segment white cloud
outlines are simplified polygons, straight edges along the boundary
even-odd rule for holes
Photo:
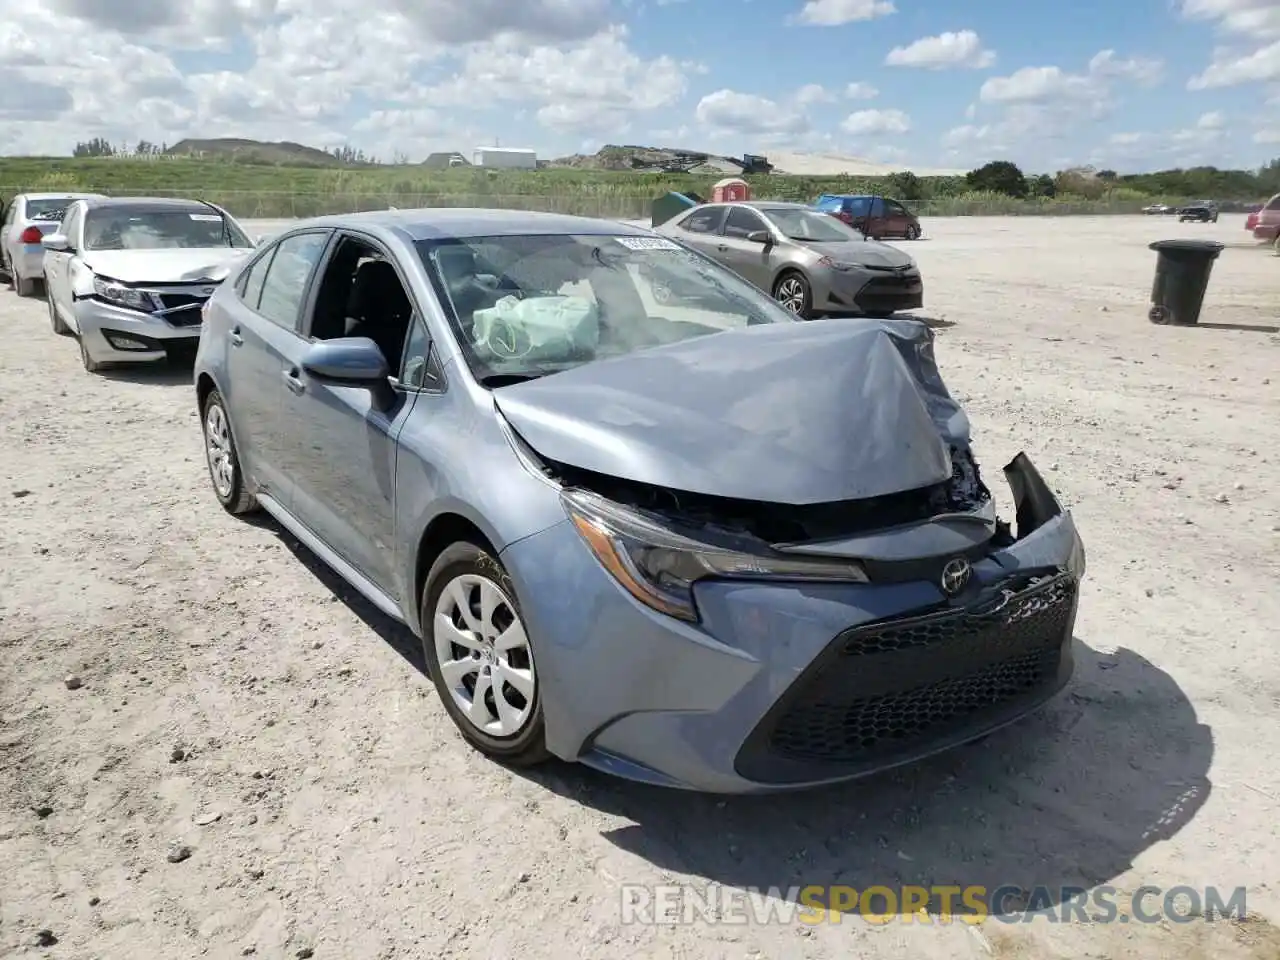
[[[1213,111],[1202,114],[1198,119],[1196,125],[1198,129],[1209,131],[1216,131],[1221,130],[1226,127],[1227,123],[1225,115],[1219,111]]]
[[[864,100],[876,98],[879,94],[879,90],[873,85],[869,83],[860,81],[856,81],[848,84],[845,90],[845,94],[846,98],[856,100]]]
[[[1280,144],[1280,127],[1260,130],[1253,135],[1253,142],[1260,144]]]
[[[1245,55],[1237,48],[1219,48],[1215,50],[1213,60],[1203,72],[1191,78],[1187,85],[1189,90],[1202,90],[1236,86],[1246,84],[1280,81],[1280,39]]]
[[[1154,85],[1163,78],[1164,62],[1154,58],[1137,57],[1125,59],[1118,58],[1114,50],[1106,49],[1095,55],[1089,62],[1088,73],[1094,77],[1129,79],[1146,86]]]
[[[1182,15],[1188,20],[1215,21],[1219,30],[1227,34],[1238,34],[1248,38],[1280,38],[1280,6],[1272,0],[1183,0],[1181,7]]]
[[[994,64],[996,59],[995,53],[984,48],[978,34],[970,29],[957,32],[945,32],[939,35],[921,38],[908,45],[893,48],[885,58],[885,64],[891,66],[924,68],[937,70],[955,67],[986,68]]]
[[[807,117],[800,111],[788,109],[782,104],[760,96],[722,89],[705,96],[698,103],[694,113],[697,121],[717,131],[757,135],[778,134],[798,135],[807,132],[810,127]]]
[[[1094,77],[1070,74],[1055,66],[1021,68],[1008,77],[994,77],[985,81],[979,91],[981,101],[995,103],[1042,103],[1065,100],[1089,100],[1099,93],[1101,86]]]
[[[827,103],[836,101],[835,95],[819,84],[809,84],[799,88],[794,97],[795,102],[803,107],[819,103]]]
[[[1108,140],[1109,143],[1116,146],[1129,146],[1138,144],[1144,141],[1147,135],[1140,132],[1119,132],[1111,135]]]
[[[870,20],[896,13],[895,4],[890,0],[808,0],[795,18],[801,24],[816,26],[837,26],[853,22]]]
[[[910,118],[903,111],[894,109],[880,110],[870,109],[853,112],[841,123],[841,129],[850,134],[859,135],[880,135],[901,134],[909,132],[911,128]]]

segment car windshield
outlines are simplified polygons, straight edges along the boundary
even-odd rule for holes
[[[863,240],[861,233],[829,215],[802,208],[767,207],[758,209],[789,239],[824,243]]]
[[[651,347],[757,324],[794,322],[796,318],[771,298],[712,261],[664,237],[573,235],[514,235],[420,242],[417,246],[475,376],[488,387],[525,380]]]
[[[28,199],[26,202],[25,215],[28,220],[61,220],[72,200],[66,197]]]
[[[108,208],[89,212],[85,221],[85,250],[130,250],[176,248],[252,247],[250,240],[230,219],[226,219],[213,208],[195,209],[115,209]]]

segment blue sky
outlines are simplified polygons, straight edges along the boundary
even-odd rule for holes
[[[965,168],[1007,157],[1035,172],[1088,163],[1124,171],[1184,165],[1256,166],[1280,153],[1280,0],[1080,0],[1068,11],[1042,2],[903,0],[436,0],[197,0],[182,5],[142,0],[50,0],[46,5],[0,0],[0,151],[66,153],[78,138],[175,141],[185,136],[240,136],[332,146],[348,143],[387,158],[494,143],[534,147],[543,157],[594,149],[607,142],[677,145],[730,153],[832,152],[917,168]]]

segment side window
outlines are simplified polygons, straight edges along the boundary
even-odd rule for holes
[[[886,212],[890,216],[907,216],[908,212],[903,206],[895,201],[885,201]]]
[[[258,258],[244,273],[237,285],[237,290],[243,302],[252,309],[258,311],[265,279],[275,252],[274,247]]]
[[[423,390],[434,390],[443,389],[443,373],[439,366],[438,355],[434,349],[424,323],[415,316],[411,328],[405,351],[403,368],[401,372],[401,382],[407,387]]]
[[[748,234],[760,230],[766,230],[767,226],[759,215],[747,208],[734,206],[730,210],[725,224],[724,235],[740,238],[745,238]]]
[[[287,329],[296,329],[297,320],[310,276],[323,253],[328,240],[328,233],[310,233],[291,236],[279,242],[264,277],[257,310],[262,316]]]
[[[1280,194],[1277,194],[1268,201],[1262,209],[1269,212],[1272,211],[1280,210]]]
[[[885,205],[883,199],[876,197],[871,203],[871,211],[870,215],[873,217],[883,217],[885,214]]]
[[[72,204],[68,209],[58,229],[66,237],[71,244],[73,249],[76,247],[76,232],[77,226],[80,220],[80,208],[78,204]]]
[[[849,200],[845,211],[850,215],[856,217],[867,216],[870,204],[867,197],[858,197]]]
[[[681,229],[690,232],[702,234],[708,234],[717,232],[724,217],[724,207],[711,207],[704,209],[697,209],[685,218],[679,225]]]

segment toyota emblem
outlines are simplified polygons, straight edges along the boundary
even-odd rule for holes
[[[971,564],[963,558],[956,558],[947,562],[943,568],[940,583],[942,591],[948,596],[955,596],[963,591],[969,582],[971,575]]]

